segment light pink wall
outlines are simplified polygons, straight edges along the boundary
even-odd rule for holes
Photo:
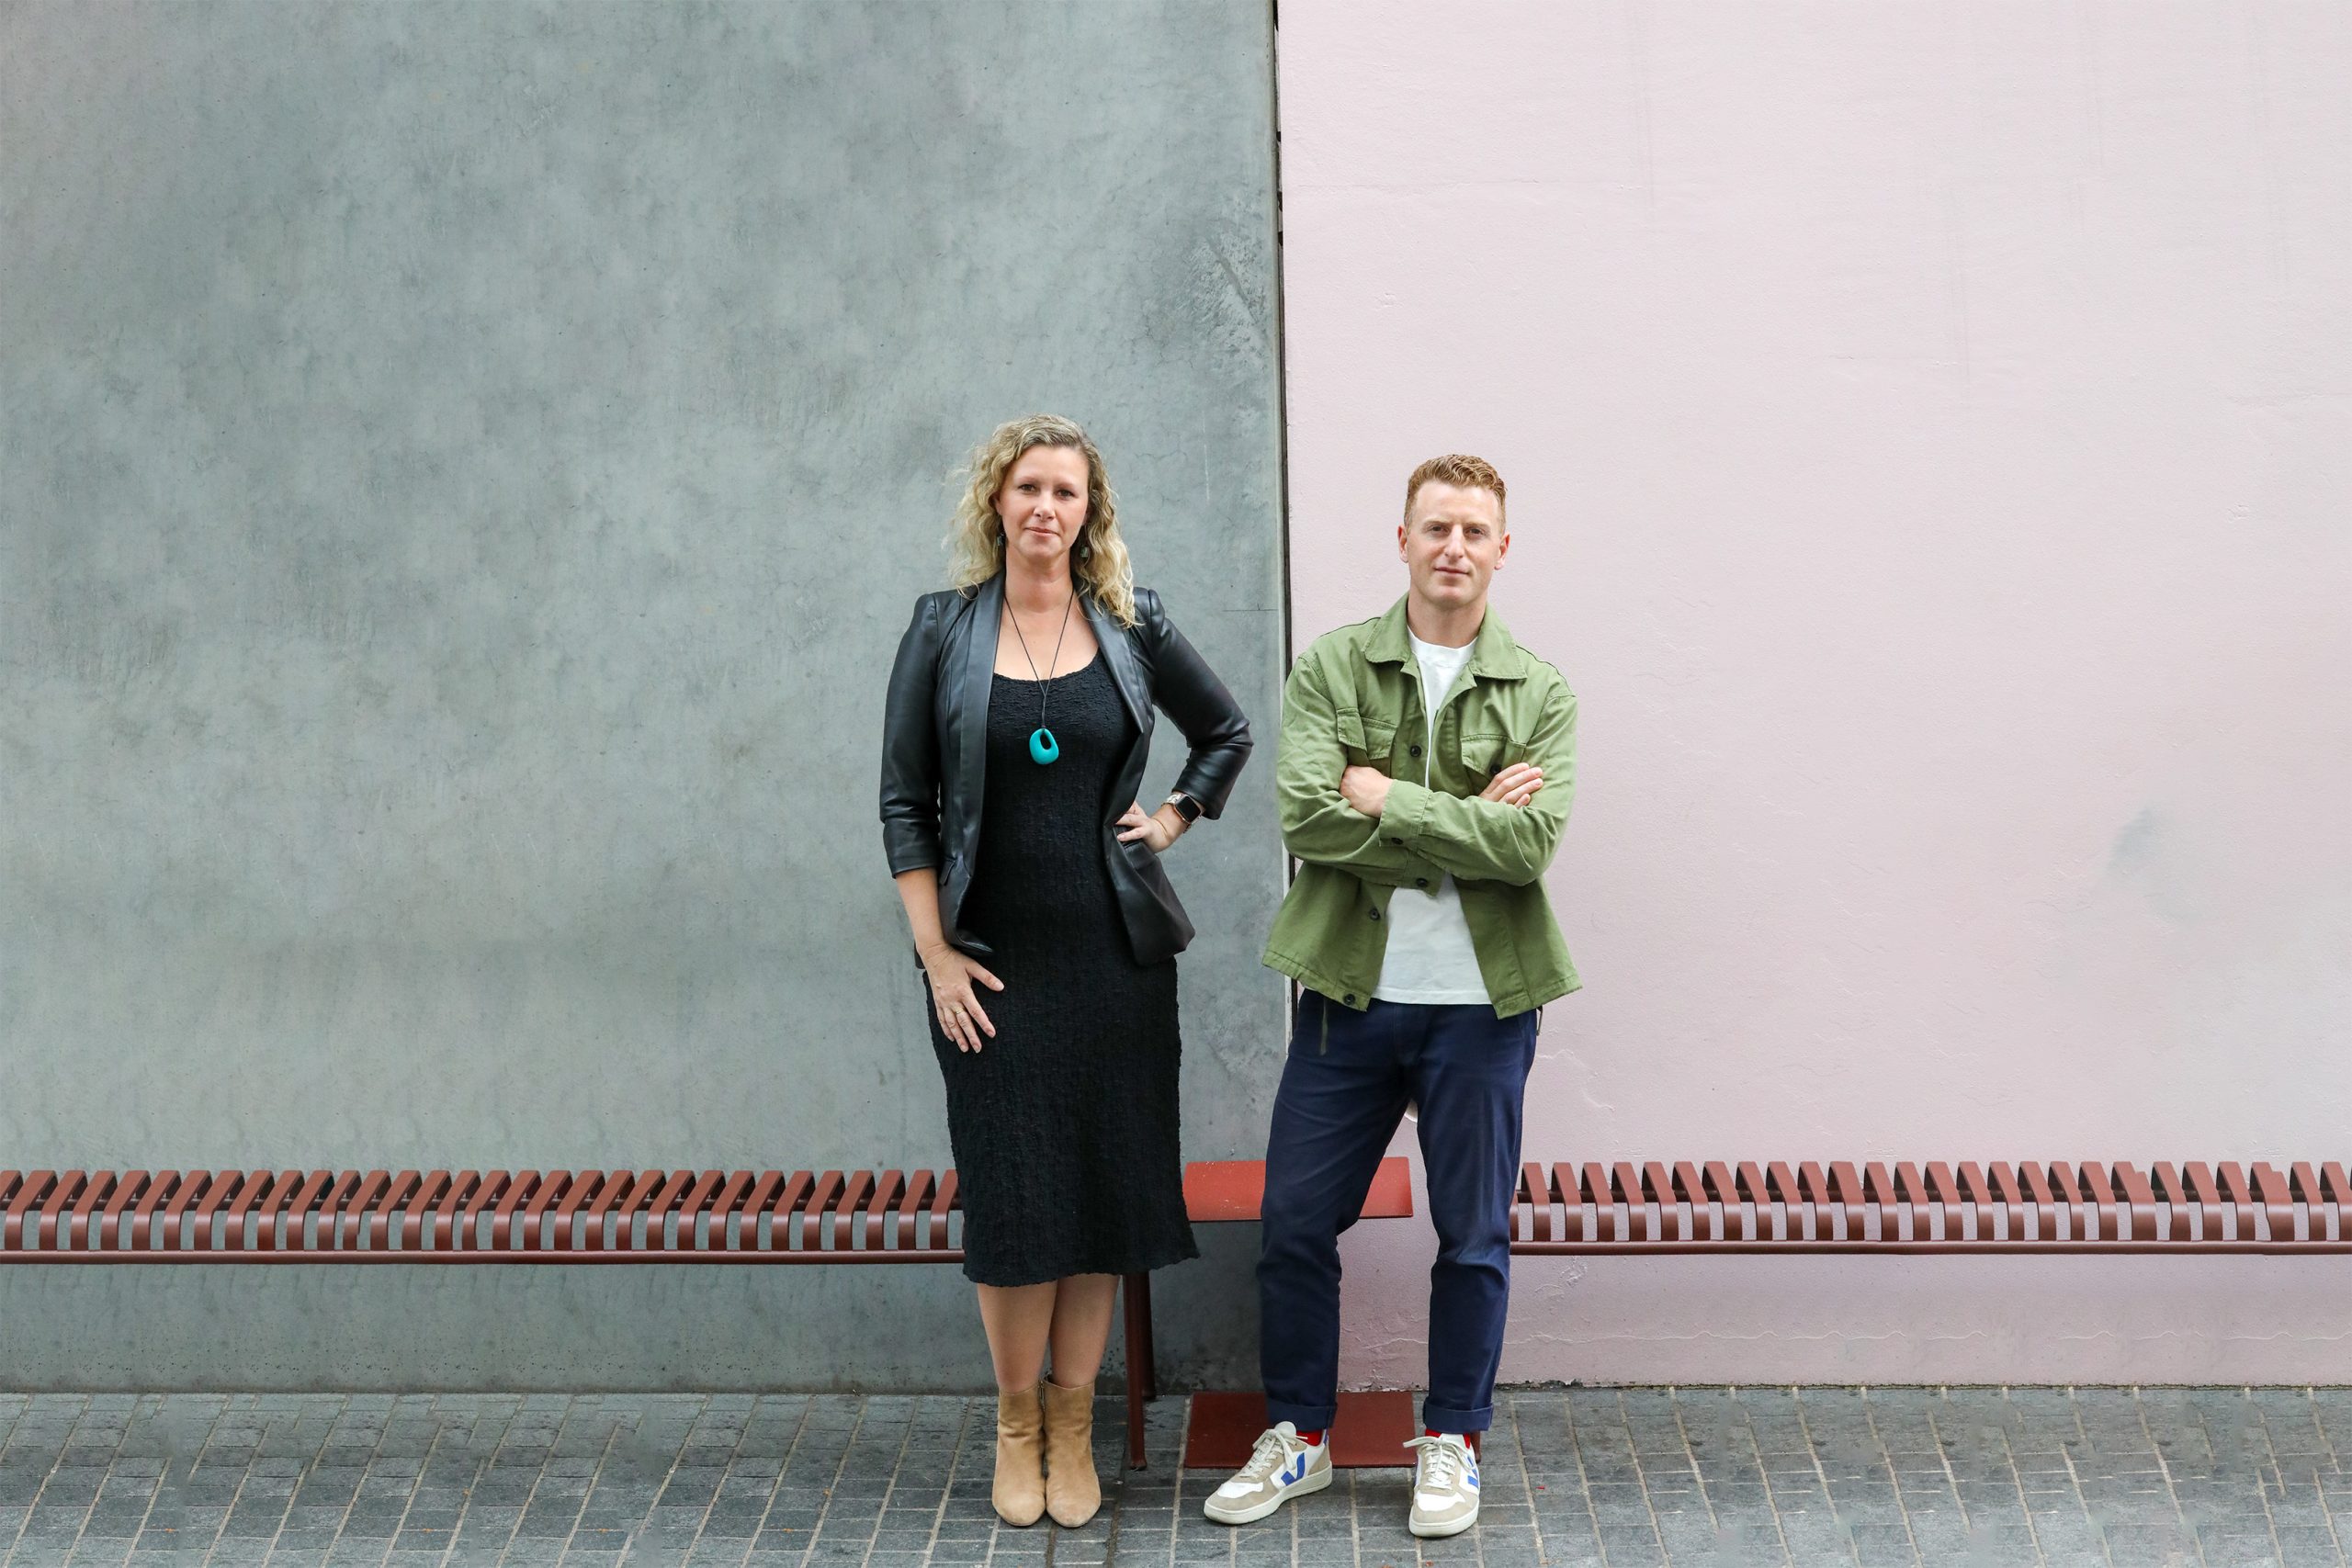
[[[1549,883],[1588,988],[1551,1009],[1530,1100],[1529,1154],[1542,1158],[2344,1158],[2352,1145],[2352,7],[2310,5],[1418,4],[1398,0],[1283,0],[1279,21],[1295,636],[1376,613],[1404,586],[1391,541],[1406,471],[1436,451],[1479,452],[1507,476],[1515,539],[1495,603],[1581,695],[1578,803]],[[2352,1381],[2352,1260],[1521,1260],[1507,1380]],[[1350,1380],[1418,1380],[1427,1226],[1363,1226],[1348,1239]]]

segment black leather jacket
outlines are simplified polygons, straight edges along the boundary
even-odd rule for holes
[[[982,821],[989,708],[1004,590],[1002,572],[973,591],[941,591],[921,596],[898,652],[888,687],[880,786],[883,837],[891,874],[937,866],[942,930],[952,944],[978,956],[992,951],[958,924],[976,863]],[[1218,817],[1252,746],[1246,718],[1216,674],[1168,620],[1156,592],[1135,590],[1138,626],[1126,629],[1089,595],[1080,600],[1138,733],[1108,795],[1099,830],[1102,851],[1136,961],[1154,964],[1183,950],[1195,931],[1154,852],[1144,842],[1118,840],[1116,819],[1138,797],[1156,704],[1170,714],[1189,741],[1189,756],[1174,787],[1199,802],[1205,818]]]

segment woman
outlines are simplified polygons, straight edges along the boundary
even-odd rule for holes
[[[1193,933],[1159,859],[1197,817],[1217,818],[1251,747],[1246,720],[1221,682],[1133,577],[1100,453],[1079,425],[1054,416],[1010,422],[975,452],[952,535],[952,588],[919,599],[888,681],[881,786],[885,845],[930,990],[932,1039],[945,1081],[951,1143],[961,1182],[967,1275],[975,1281],[1000,1394],[993,1505],[1006,1521],[1026,1527],[1046,1509],[1065,1527],[1084,1524],[1101,1504],[1091,1449],[1092,1397],[1120,1277],[1196,1257],[1182,1194],[1176,956]],[[1191,749],[1172,795],[1148,813],[1136,798],[1157,704],[1176,721]]]

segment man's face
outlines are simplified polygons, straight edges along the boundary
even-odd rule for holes
[[[1498,498],[1484,488],[1463,488],[1434,480],[1425,482],[1414,495],[1406,523],[1397,530],[1400,556],[1409,569],[1412,592],[1435,608],[1453,610],[1483,606],[1492,575],[1508,552],[1509,537],[1502,525]]]

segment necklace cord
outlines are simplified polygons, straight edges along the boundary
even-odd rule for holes
[[[1044,730],[1047,702],[1050,694],[1051,671],[1057,668],[1059,649],[1066,636],[1071,608],[1074,604],[1076,591],[1074,585],[1068,600],[1046,676],[1039,676],[1032,654],[1028,649],[1017,615],[1009,602],[1005,604],[1005,614],[1012,619],[1016,634],[1016,637],[1032,670],[1033,677],[1041,685],[1041,698],[1039,728]]]

